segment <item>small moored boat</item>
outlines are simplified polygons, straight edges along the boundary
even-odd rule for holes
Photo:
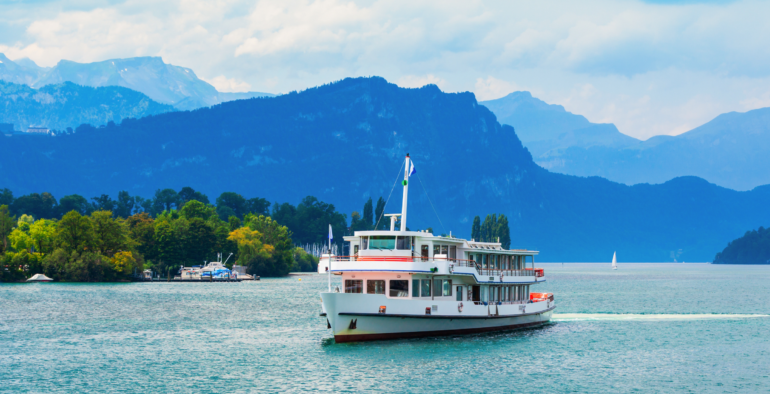
[[[53,280],[54,279],[50,278],[43,274],[36,274],[26,280],[28,281],[26,282],[52,282]]]

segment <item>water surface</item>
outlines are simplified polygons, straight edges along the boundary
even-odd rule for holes
[[[326,288],[326,277],[317,275],[237,283],[0,284],[0,391],[27,392],[215,392],[292,391],[495,392],[767,392],[770,388],[770,295],[770,266],[718,266],[702,264],[621,264],[618,271],[609,270],[609,264],[538,264],[545,267],[548,281],[533,290],[554,292],[558,305],[553,323],[542,328],[510,332],[425,339],[335,344],[321,316],[319,292]]]

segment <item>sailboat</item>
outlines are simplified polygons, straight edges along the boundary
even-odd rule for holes
[[[613,255],[612,264],[612,268],[613,270],[617,270],[616,252],[614,252]]]

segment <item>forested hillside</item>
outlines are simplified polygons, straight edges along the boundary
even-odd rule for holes
[[[770,264],[770,230],[760,226],[758,230],[747,231],[743,237],[731,241],[723,251],[717,254],[713,262],[716,264]]]
[[[410,153],[418,170],[409,195],[409,226],[469,238],[473,217],[494,212],[505,215],[511,227],[511,247],[541,250],[539,261],[608,261],[615,250],[627,261],[710,261],[723,245],[742,234],[746,228],[756,228],[770,218],[770,186],[742,193],[719,187],[695,177],[681,177],[659,185],[627,186],[596,177],[584,178],[551,173],[536,165],[511,126],[502,126],[487,108],[478,104],[471,93],[448,94],[431,85],[418,89],[402,89],[379,78],[356,78],[272,98],[242,100],[188,112],[167,113],[97,129],[81,126],[75,134],[51,138],[5,138],[0,141],[0,184],[20,194],[47,191],[56,194],[115,195],[122,190],[148,198],[156,189],[168,187],[176,190],[189,185],[211,196],[229,190],[274,201],[297,201],[308,194],[333,203],[341,212],[352,212],[371,197],[385,196],[387,213],[400,211],[402,193],[393,190],[405,153]]]
[[[25,85],[0,81],[0,123],[12,123],[16,131],[23,131],[32,126],[40,126],[55,130],[64,131],[68,128],[74,129],[82,124],[97,126],[105,125],[110,122],[120,122],[126,118],[138,118],[176,110],[172,106],[158,103],[143,94],[126,88],[114,86],[95,88],[82,86],[67,82],[56,85],[48,85],[36,90]]]

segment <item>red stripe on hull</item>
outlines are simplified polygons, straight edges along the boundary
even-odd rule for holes
[[[535,322],[504,326],[476,328],[471,329],[449,330],[435,331],[413,332],[396,333],[374,334],[346,335],[334,335],[335,343],[355,342],[381,340],[403,339],[453,335],[457,335],[512,330],[533,327],[547,324],[550,321],[543,321],[541,322]]]

